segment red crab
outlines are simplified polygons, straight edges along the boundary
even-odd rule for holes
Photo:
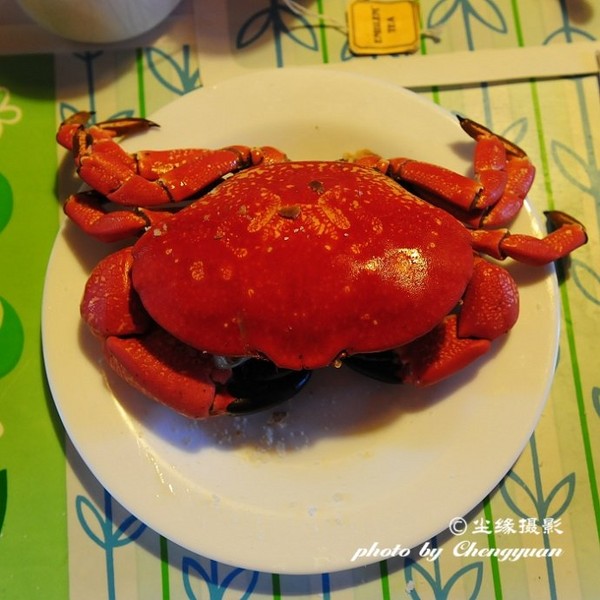
[[[84,231],[106,242],[141,235],[133,245],[109,255],[92,270],[81,304],[82,318],[103,341],[108,363],[130,384],[179,412],[195,418],[260,409],[292,396],[306,383],[312,370],[343,363],[376,378],[429,386],[458,371],[489,350],[492,340],[510,330],[518,318],[518,290],[509,272],[481,255],[539,265],[559,259],[587,241],[584,226],[562,212],[546,213],[556,229],[544,239],[511,234],[503,227],[519,210],[534,178],[534,168],[521,149],[470,120],[459,119],[464,130],[476,140],[474,179],[440,167],[403,158],[387,160],[368,154],[346,162],[292,162],[276,149],[234,146],[217,150],[191,149],[126,153],[113,138],[155,126],[145,119],[114,120],[87,126],[90,113],[78,113],[60,125],[58,141],[73,152],[78,174],[93,190],[70,196],[64,211]]]

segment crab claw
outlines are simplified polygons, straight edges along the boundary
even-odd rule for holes
[[[184,345],[162,329],[158,328],[142,336],[136,337],[124,337],[112,336],[105,339],[104,352],[109,366],[124,380],[147,396],[186,416],[193,418],[203,418],[224,412],[227,406],[235,400],[223,387],[231,372],[215,368],[210,356],[199,353]]]
[[[80,306],[80,312],[83,320],[95,335],[102,338],[109,336],[130,336],[143,334],[149,328],[151,321],[138,296],[132,288],[131,281],[129,274],[133,260],[130,247],[126,247],[102,259],[93,269],[86,283]]]
[[[483,339],[491,341],[508,332],[516,323],[519,313],[519,294],[517,285],[513,278],[507,270],[498,265],[476,257],[474,263],[473,274],[465,291],[457,320],[457,337],[461,339]]]
[[[459,338],[457,331],[457,315],[449,315],[428,334],[400,348],[378,353],[355,355],[344,360],[344,364],[366,376],[388,383],[406,383],[421,387],[432,385],[463,369],[489,350],[491,342],[485,339]]]
[[[157,225],[163,221],[172,217],[172,213],[165,211],[152,210],[136,207],[126,207],[121,210],[105,210],[107,203],[105,197],[92,190],[71,195],[65,202],[63,209],[72,222],[87,234],[100,241],[108,243],[122,240],[139,235],[149,228]]]
[[[385,352],[372,355],[364,354],[348,358],[344,363],[363,374],[382,381],[411,384],[422,387],[434,384],[463,369],[488,351],[493,340],[509,331],[517,320],[519,312],[519,298],[517,286],[512,277],[504,268],[476,257],[472,275],[463,297],[459,313],[449,315],[429,333],[401,347]]]
[[[157,328],[141,337],[108,337],[105,342],[105,355],[108,363],[117,374],[132,386],[147,396],[185,416],[196,419],[201,419],[221,415],[239,415],[263,410],[287,400],[297,394],[310,378],[310,372],[281,370],[271,363],[260,359],[250,359],[231,369],[221,369],[215,365],[212,355],[197,351],[179,341],[161,328]]]
[[[93,270],[86,285],[80,309],[84,321],[95,335],[104,339],[104,353],[108,364],[121,378],[146,395],[186,416],[199,419],[222,414],[236,415],[259,411],[289,399],[299,392],[310,378],[310,371],[295,371],[280,369],[269,361],[251,358],[231,368],[218,366],[213,356],[195,349],[185,344],[152,322],[131,284],[130,271],[133,259],[129,246],[103,258]]]

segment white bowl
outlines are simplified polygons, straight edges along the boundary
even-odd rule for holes
[[[25,12],[42,27],[62,37],[80,42],[109,43],[135,37],[155,27],[173,10],[180,0],[17,0]]]

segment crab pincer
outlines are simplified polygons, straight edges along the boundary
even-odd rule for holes
[[[133,387],[149,397],[190,418],[200,419],[221,415],[242,415],[264,410],[281,403],[295,396],[310,379],[311,371],[293,371],[279,368],[268,361],[252,358],[228,369],[216,366],[212,356],[190,348],[160,328],[156,328],[141,337],[108,337],[105,341],[105,356],[111,368]]]
[[[519,295],[516,283],[508,271],[499,265],[475,256],[472,276],[456,311],[443,319],[441,323],[425,335],[401,347],[371,355],[361,354],[345,359],[347,365],[365,375],[391,383],[410,383],[414,385],[423,386],[434,384],[459,371],[488,351],[492,341],[511,330],[517,321],[519,314]],[[545,214],[555,229],[543,238],[520,234],[511,235],[508,230],[470,230],[474,250],[500,260],[511,258],[523,263],[535,266],[542,266],[566,256],[587,242],[587,234],[584,225],[569,215],[560,211],[547,211]]]
[[[291,398],[307,383],[311,375],[310,371],[293,371],[279,368],[271,362],[255,358],[237,361],[218,360],[213,356],[186,345],[153,322],[147,313],[131,284],[130,271],[133,261],[130,247],[126,247],[106,257],[96,265],[88,279],[80,306],[82,317],[92,332],[103,341],[105,358],[109,366],[128,383],[146,395],[191,418],[204,418],[221,414],[243,414],[262,410]]]

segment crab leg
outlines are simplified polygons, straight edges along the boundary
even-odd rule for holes
[[[156,123],[143,118],[130,117],[103,121],[91,126],[86,129],[87,134],[96,139],[106,139],[117,137],[134,133],[143,132],[152,127],[157,127]],[[73,150],[74,138],[78,131],[84,128],[94,114],[93,112],[86,111],[82,111],[72,115],[61,124],[57,133],[57,142],[68,150]]]
[[[235,146],[214,150],[201,150],[187,153],[186,160],[170,169],[162,172],[158,178],[147,179],[143,174],[139,172],[135,155],[129,155],[111,139],[94,142],[80,132],[76,163],[79,176],[92,187],[110,200],[124,205],[153,206],[186,200],[224,176],[255,165],[263,161],[265,154],[271,160],[285,160],[285,156],[274,149],[268,148],[255,150],[244,146]],[[149,171],[154,175],[158,169],[155,164]]]
[[[477,143],[475,148],[473,164],[476,180],[481,183],[482,189],[475,202],[473,208],[482,210],[494,205],[500,200],[506,187],[508,178],[506,170],[507,155],[505,146],[497,136],[489,135],[480,139]]]
[[[87,128],[85,126],[92,113],[82,112],[72,116],[62,124],[57,135],[58,142],[73,151],[78,175],[91,187],[112,201],[129,206],[152,206],[185,200],[226,175],[264,162],[280,162],[288,159],[283,153],[271,147],[253,149],[245,146],[233,146],[215,150],[199,149],[186,149],[166,151],[147,151],[131,154],[124,151],[115,141],[115,137],[148,129],[157,125],[151,121],[136,118],[105,121]]]
[[[72,194],[65,202],[63,208],[65,213],[81,230],[100,241],[108,243],[122,240],[139,235],[149,228],[156,225],[165,220],[171,218],[172,213],[165,211],[149,210],[142,208],[108,211],[103,208],[106,203],[106,198],[93,191]]]
[[[66,148],[75,152],[75,158],[79,153],[79,147],[115,138],[146,131],[153,127],[158,127],[158,124],[144,118],[122,118],[100,122],[86,128],[85,125],[94,113],[88,112],[80,112],[74,114],[62,123],[57,134],[57,141]],[[193,160],[206,156],[208,151],[204,149],[186,148],[180,149],[149,151],[143,151],[131,154],[124,153],[120,156],[124,165],[136,165],[139,174],[145,178],[151,180],[157,179],[162,174]]]
[[[239,147],[208,151],[166,172],[157,179],[147,179],[138,172],[135,156],[127,153],[112,139],[95,140],[87,135],[85,130],[81,130],[76,136],[74,149],[78,153],[75,160],[79,176],[94,189],[112,201],[128,206],[151,206],[181,201],[186,199],[227,174],[251,165],[250,160],[250,150]]]
[[[399,157],[401,158],[384,159],[377,155],[364,155],[353,161],[363,166],[373,168],[389,176],[404,186],[413,186],[419,189],[419,195],[424,194],[433,198],[440,198],[461,210],[467,212],[473,209],[482,190],[482,186],[479,182],[441,166],[430,163]]]
[[[494,133],[479,123],[459,116],[459,122],[463,130],[475,140],[474,167],[476,179],[482,183],[482,192],[473,208],[486,209],[478,226],[491,228],[502,227],[511,222],[518,213],[533,183],[535,175],[535,168],[521,148],[507,139]]]
[[[458,116],[461,127],[476,141],[474,156],[474,178],[467,177],[438,165],[401,157],[388,159],[369,154],[356,158],[354,162],[377,170],[389,176],[402,185],[416,191],[417,195],[433,203],[440,203],[456,217],[472,227],[498,228],[512,221],[521,208],[535,178],[535,169],[523,150],[508,140],[495,134],[480,124]]]
[[[516,164],[510,169],[498,170],[492,165],[496,159],[493,154],[505,155],[504,148],[491,140],[484,143],[490,147],[484,150],[492,164],[490,167],[479,167],[481,171],[476,179],[470,178],[438,165],[405,158],[384,159],[375,155],[363,156],[356,160],[358,164],[375,169],[389,176],[424,200],[439,206],[470,227],[476,228],[484,225],[490,227],[507,222],[512,219],[522,204],[517,204],[506,194],[504,184],[508,187],[509,178],[517,177]]]
[[[434,384],[461,370],[491,349],[491,341],[484,339],[460,338],[457,332],[458,317],[453,314],[448,316],[428,334],[402,347],[383,352],[351,356],[344,360],[345,364],[364,375],[388,383],[406,383],[421,387]]]
[[[509,257],[523,263],[535,265],[543,265],[560,259],[587,242],[587,236],[585,226],[569,215],[560,211],[547,211],[545,214],[555,230],[545,237],[540,239],[532,236],[517,234],[511,234],[505,229],[491,231],[481,230],[471,230],[473,248],[477,251],[501,260]]]

